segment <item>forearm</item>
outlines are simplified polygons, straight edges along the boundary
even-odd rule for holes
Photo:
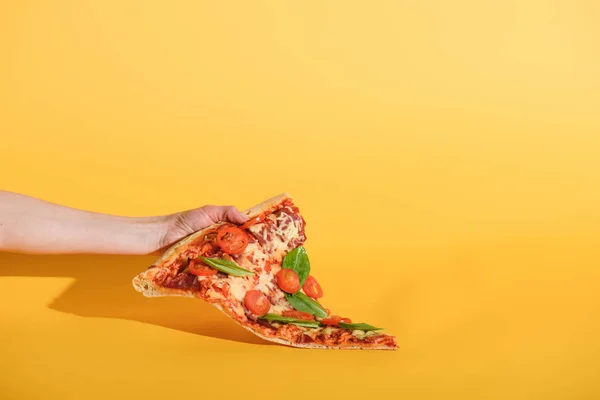
[[[0,191],[0,251],[11,251],[29,253],[86,253],[109,254],[147,254],[158,250],[164,225],[168,223],[165,217],[132,218],[82,211],[50,203],[23,195]]]

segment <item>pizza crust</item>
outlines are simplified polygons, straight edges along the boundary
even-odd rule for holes
[[[194,294],[184,290],[159,287],[153,283],[153,279],[158,270],[156,267],[163,264],[176,255],[177,250],[181,247],[186,245],[202,235],[207,231],[215,228],[224,223],[220,222],[198,231],[173,245],[147,270],[134,277],[132,282],[135,289],[140,292],[146,297],[175,296],[190,297],[195,298]],[[264,340],[284,345],[301,348],[342,349],[377,350],[395,350],[395,348],[387,346],[329,346],[311,343],[297,343],[281,338],[266,336],[254,329],[241,323],[237,320],[223,307],[217,303],[210,303],[238,324]],[[241,212],[251,218],[271,209],[287,199],[292,197],[287,193],[283,193]]]

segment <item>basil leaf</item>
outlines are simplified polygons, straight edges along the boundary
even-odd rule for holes
[[[347,323],[339,322],[338,325],[341,328],[353,330],[372,331],[383,330],[383,328],[378,328],[368,324],[364,323]]]
[[[234,262],[227,260],[218,258],[214,258],[200,257],[201,260],[208,265],[213,268],[233,276],[242,276],[253,275],[256,274],[252,271],[247,270],[240,267]]]
[[[300,326],[307,327],[318,327],[321,325],[316,321],[311,321],[292,318],[279,315],[275,314],[267,314],[260,318],[266,320],[276,322],[288,323],[293,324]]]
[[[296,310],[306,312],[322,318],[328,317],[328,315],[324,308],[317,302],[309,297],[303,293],[299,292],[293,295],[289,294],[285,294],[287,300]]]
[[[288,268],[294,270],[298,274],[301,288],[310,272],[310,263],[305,249],[302,245],[293,250],[288,253],[284,258],[282,264],[282,268]]]

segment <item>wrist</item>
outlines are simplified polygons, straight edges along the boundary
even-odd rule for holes
[[[130,252],[137,254],[144,255],[155,253],[164,247],[164,238],[169,226],[169,218],[160,216],[162,217],[152,217],[136,218],[129,222],[129,230],[133,240],[133,245]]]

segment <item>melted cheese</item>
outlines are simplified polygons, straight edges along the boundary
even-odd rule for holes
[[[270,290],[274,290],[274,286],[272,282],[272,278],[274,277],[267,273],[260,274],[259,281],[259,282],[255,288],[256,290],[260,290],[261,292],[268,295]]]
[[[221,292],[216,291],[211,288],[206,292],[208,297],[212,298],[213,299],[225,299],[225,298]]]
[[[249,243],[246,248],[241,257],[235,260],[234,261],[241,267],[248,270],[257,271],[259,267],[263,267],[267,259],[266,255],[259,246],[257,242],[253,243]],[[250,260],[247,258],[250,257]]]
[[[305,334],[309,335],[313,337],[317,335],[318,334],[322,333],[323,329],[321,327],[311,328],[304,327],[305,331]]]
[[[366,332],[362,330],[353,330],[351,334],[361,340],[371,336],[377,335],[377,332],[375,331],[366,331]]]
[[[280,212],[276,217],[273,213],[265,217],[274,223],[270,226],[271,239],[269,241],[267,238],[268,233],[264,223],[257,224],[249,228],[251,232],[262,239],[266,243],[265,250],[275,259],[281,260],[285,254],[289,251],[289,242],[295,238],[298,237],[301,229],[301,223],[293,218],[288,214],[284,212]],[[285,239],[282,241],[279,236],[281,236]]]
[[[260,265],[260,266],[264,265],[267,259],[267,257],[265,253],[258,247],[258,243],[253,243],[248,245],[248,246],[252,252],[251,254],[251,258],[250,262],[254,265]]]
[[[283,311],[289,310],[292,308],[288,305],[290,304],[276,303],[278,304],[271,305],[270,311],[268,312],[280,315],[284,312]]]
[[[243,306],[240,304],[233,306],[233,310],[238,316],[243,317],[245,316],[245,312]]]
[[[353,330],[352,333],[352,335],[360,339],[364,338],[365,334],[365,331],[359,330]]]
[[[244,298],[247,291],[251,290],[252,282],[244,277],[238,277],[230,276],[228,281],[230,285],[229,291],[234,298],[241,302],[242,302]]]
[[[328,326],[323,329],[323,333],[327,335],[330,335],[336,330],[332,327]]]
[[[285,294],[277,287],[273,281],[273,275],[268,273],[264,273],[259,275],[259,280],[258,284],[253,289],[258,290],[267,295],[271,295],[271,299],[274,303],[271,307],[269,311],[270,313],[281,314],[283,311],[291,309],[290,305],[285,298]]]

